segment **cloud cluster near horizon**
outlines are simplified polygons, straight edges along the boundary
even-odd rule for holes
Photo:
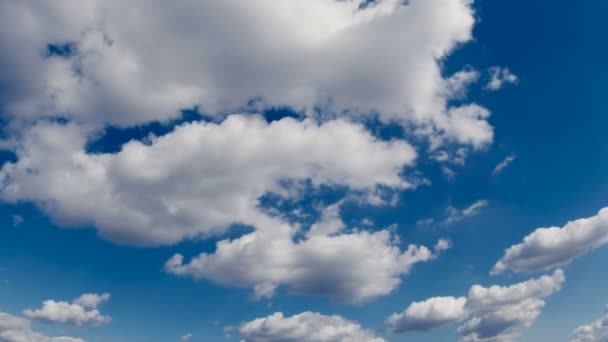
[[[110,299],[110,293],[97,294],[93,293],[88,293],[80,296],[70,303],[61,301],[49,300],[44,301],[41,309],[27,309],[23,311],[23,316],[12,315],[8,313],[0,312],[0,342],[86,342],[84,339],[66,336],[51,337],[38,332],[32,329],[32,320],[40,320],[48,323],[70,325],[80,327],[86,325],[90,325],[96,327],[109,323],[111,319],[109,315],[104,316],[99,312],[98,307]]]
[[[565,281],[563,270],[556,270],[552,275],[526,281],[508,286],[497,286],[486,287],[479,285],[474,285],[470,289],[467,297],[434,297],[421,302],[415,302],[411,304],[401,313],[396,313],[390,316],[386,322],[389,330],[395,333],[400,333],[408,331],[425,331],[460,321],[465,321],[457,330],[463,342],[486,341],[510,341],[515,339],[521,334],[523,329],[529,328],[539,316],[545,304],[544,299],[560,289]]]

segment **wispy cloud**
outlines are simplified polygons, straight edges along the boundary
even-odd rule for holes
[[[496,91],[501,89],[504,84],[516,84],[520,79],[508,69],[510,68],[492,67],[489,71],[491,78],[485,88],[491,91]]]
[[[490,203],[486,200],[478,200],[469,206],[463,209],[457,209],[452,206],[448,206],[446,210],[446,217],[444,221],[443,220],[443,225],[448,226],[463,220],[464,219],[478,215],[481,210]]]
[[[511,163],[515,161],[517,157],[515,154],[511,154],[501,161],[494,169],[492,173],[493,176],[496,176],[506,169]]]
[[[484,199],[476,201],[467,207],[459,209],[454,207],[450,205],[445,209],[445,213],[443,218],[437,220],[433,218],[420,219],[416,222],[416,226],[421,227],[430,227],[435,225],[442,226],[449,226],[463,220],[467,218],[473,217],[479,214],[481,210],[489,205],[488,201]]]

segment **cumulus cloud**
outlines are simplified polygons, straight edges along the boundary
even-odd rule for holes
[[[594,321],[588,324],[579,326],[575,329],[573,338],[572,338],[571,342],[603,342],[608,340],[608,305],[606,309],[606,314]]]
[[[111,294],[105,293],[101,295],[95,294],[84,294],[70,303],[50,300],[44,301],[42,308],[33,310],[31,309],[24,310],[23,314],[27,317],[33,319],[57,323],[69,324],[77,326],[81,326],[88,324],[95,326],[100,326],[108,323],[112,320],[110,316],[101,314],[98,308],[99,305],[108,301]]]
[[[4,165],[0,171],[1,186],[0,195],[5,201],[32,201],[61,224],[78,226],[95,225],[103,237],[125,243],[154,245],[175,243],[185,238],[202,237],[223,233],[231,224],[244,224],[260,228],[265,219],[257,200],[269,191],[289,196],[281,184],[283,180],[310,181],[313,186],[328,185],[344,185],[354,190],[373,191],[379,185],[394,189],[405,189],[414,186],[403,179],[401,172],[405,166],[412,165],[416,157],[414,149],[404,141],[381,141],[370,135],[362,125],[339,120],[318,124],[310,120],[298,121],[289,118],[269,123],[256,116],[232,115],[219,124],[202,122],[181,125],[169,134],[156,138],[149,144],[132,141],[123,146],[121,152],[92,154],[83,150],[87,140],[82,128],[76,125],[41,122],[28,131],[17,151],[18,161]]]
[[[426,331],[437,327],[455,322],[466,318],[467,313],[465,309],[467,298],[463,297],[458,298],[452,297],[434,297],[421,302],[415,302],[409,305],[407,309],[401,313],[395,313],[388,318],[386,323],[390,331],[397,333],[408,331]]]
[[[563,270],[557,270],[550,276],[546,276],[505,287],[495,285],[488,288],[477,285],[473,286],[469,292],[467,306],[472,313],[470,319],[458,329],[463,341],[507,340],[518,336],[522,330],[530,327],[536,320],[545,304],[543,299],[560,290],[565,278]]]
[[[439,253],[449,249],[452,247],[452,243],[450,240],[446,239],[440,239],[436,244],[434,247],[434,250]]]
[[[340,208],[343,202],[339,202],[329,206],[323,210],[321,220],[318,222],[312,225],[307,233],[307,236],[324,235],[331,235],[341,231],[345,228],[344,222],[342,220],[340,216]]]
[[[422,302],[413,302],[404,312],[393,314],[388,318],[386,324],[390,331],[397,332],[426,330],[463,320],[467,320],[457,330],[463,342],[488,341],[511,341],[521,334],[522,330],[530,327],[536,320],[545,304],[544,299],[560,289],[565,280],[563,270],[557,270],[550,276],[544,276],[509,286],[498,286],[484,287],[480,285],[474,285],[470,289],[467,297],[435,297]]]
[[[486,87],[487,90],[494,91],[500,90],[504,84],[516,84],[519,80],[517,76],[512,73],[509,69],[510,68],[493,67],[489,69],[489,71],[491,78]]]
[[[188,333],[184,335],[180,338],[180,341],[185,342],[190,341],[192,339],[193,335],[192,333]]]
[[[516,160],[516,156],[517,155],[513,154],[508,156],[499,163],[494,169],[492,173],[493,177],[499,174],[507,168],[510,164]]]
[[[263,318],[259,318],[249,322],[242,324],[239,330],[244,342],[283,342],[287,341],[294,342],[384,342],[385,340],[376,336],[370,331],[364,329],[358,324],[347,320],[339,316],[327,316],[312,312],[304,312],[290,317],[286,317],[280,312]]]
[[[298,0],[221,1],[182,2],[97,0],[40,2],[32,0],[7,0],[0,5],[0,46],[5,53],[0,57],[0,70],[3,76],[2,112],[19,121],[30,121],[60,114],[78,122],[96,125],[131,125],[176,117],[180,109],[198,106],[206,113],[216,115],[238,111],[245,106],[257,107],[288,106],[308,114],[323,117],[338,115],[361,116],[378,114],[381,120],[414,124],[428,135],[480,147],[492,141],[493,131],[487,120],[489,111],[474,103],[450,108],[449,99],[462,96],[464,89],[479,76],[472,70],[464,70],[454,75],[442,76],[441,62],[458,46],[471,40],[475,21],[471,0],[378,0],[370,3],[364,0],[310,0],[304,4]],[[382,51],[382,62],[378,61],[376,51]]]
[[[31,329],[31,325],[29,320],[23,318],[0,312],[0,342],[86,342],[85,340],[78,338],[64,336],[56,337],[50,337],[36,332]]]
[[[568,264],[575,258],[608,244],[608,208],[603,208],[594,216],[569,222],[562,227],[539,228],[524,238],[523,242],[510,247],[505,251],[504,255],[495,265],[492,271],[493,274],[498,274],[509,270],[515,272],[530,272],[550,269]]]
[[[494,129],[489,123],[490,110],[465,99],[467,87],[479,78],[478,71],[465,69],[452,75],[443,75],[441,64],[457,46],[470,41],[475,20],[471,0],[367,0],[203,1],[188,2],[95,0],[42,2],[31,0],[6,0],[0,4],[0,69],[4,77],[0,81],[0,111],[8,124],[2,147],[10,146],[18,157],[0,169],[0,199],[13,203],[33,202],[60,225],[78,227],[95,226],[102,237],[116,242],[140,245],[166,245],[189,239],[221,236],[233,225],[253,227],[253,231],[235,239],[219,241],[215,253],[199,255],[186,264],[182,255],[176,255],[165,264],[168,272],[254,289],[255,297],[270,297],[279,285],[297,293],[325,294],[338,301],[359,302],[392,292],[414,264],[434,258],[430,249],[413,244],[402,250],[394,235],[386,230],[375,231],[348,230],[339,220],[339,208],[328,208],[320,221],[302,237],[298,225],[261,209],[260,198],[271,192],[287,198],[293,195],[284,183],[309,182],[313,187],[343,186],[379,204],[378,188],[395,192],[416,186],[404,178],[403,169],[414,164],[417,152],[404,140],[381,141],[356,122],[371,119],[402,125],[409,134],[429,139],[432,151],[445,144],[466,145],[457,156],[462,161],[470,149],[481,149],[493,141]],[[89,153],[85,146],[108,125],[123,127],[176,119],[184,108],[196,108],[213,121],[184,124],[164,136],[126,143],[117,153]],[[300,119],[284,119],[270,123],[254,115],[234,115],[285,106],[301,113]],[[47,307],[82,307],[82,303],[49,302]],[[473,216],[476,208],[470,208],[455,216]],[[45,315],[45,307],[29,314]]]
[[[403,252],[399,247],[399,243],[387,229],[374,232],[363,231],[341,232],[330,235],[315,234],[295,243],[294,238],[298,230],[286,224],[269,223],[265,226],[276,228],[255,231],[237,239],[220,241],[214,253],[210,254],[204,253],[191,259],[187,264],[179,253],[166,262],[165,269],[169,273],[201,279],[208,279],[214,282],[234,286],[253,288],[255,298],[271,297],[278,287],[284,285],[291,293],[328,296],[336,302],[359,303],[390,293],[401,283],[400,277],[408,272],[414,264],[434,259],[432,252],[424,246],[409,245]]]

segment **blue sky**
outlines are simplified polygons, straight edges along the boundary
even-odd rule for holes
[[[87,12],[75,19],[75,3],[66,1],[43,10],[35,1],[7,1],[0,9],[14,20],[2,23],[0,71],[0,103],[3,124],[0,220],[0,312],[27,319],[33,330],[49,336],[76,336],[90,342],[174,341],[191,332],[191,341],[286,341],[269,323],[267,340],[246,329],[246,323],[281,311],[286,317],[308,312],[340,316],[367,332],[354,341],[373,341],[371,335],[387,341],[465,341],[467,337],[456,329],[475,317],[489,319],[470,293],[463,312],[443,322],[429,314],[409,317],[402,330],[386,323],[389,316],[433,297],[466,297],[473,285],[508,287],[564,271],[566,281],[556,280],[554,290],[524,298],[545,303],[536,317],[515,323],[491,341],[597,341],[574,338],[575,328],[599,320],[608,302],[607,292],[608,220],[597,213],[607,205],[608,176],[604,83],[608,74],[604,2],[528,1],[429,1],[424,9],[418,0],[399,6],[385,0],[359,10],[373,14],[369,21],[332,9],[331,0],[316,0],[310,8],[253,1],[260,11],[239,10],[240,5],[213,6],[202,0],[200,7],[163,9],[109,1],[103,6],[92,0],[83,5]],[[361,278],[375,286],[381,277],[372,270],[351,277],[350,271],[371,258],[347,253],[333,264],[314,264],[315,254],[328,252],[311,248],[295,263],[307,271],[302,277],[278,276],[276,291],[254,299],[253,286],[266,284],[255,265],[272,269],[277,261],[238,256],[200,272],[187,263],[201,253],[214,254],[218,240],[232,241],[261,231],[265,242],[286,225],[303,229],[291,237],[295,243],[314,238],[305,232],[336,202],[343,227],[326,238],[363,236],[364,232],[388,232],[403,252],[409,244],[428,247],[431,257],[389,277],[401,282],[357,301],[363,285],[347,283]],[[69,302],[87,293],[112,295],[98,310],[112,319],[108,324],[70,324],[51,317],[29,317],[23,310],[41,308],[43,301]],[[99,186],[95,174],[82,176],[63,153],[83,141],[90,170],[106,165],[94,156],[106,156],[113,160]],[[424,84],[435,82],[430,64],[439,69],[442,83],[461,70],[475,74],[472,81],[460,83],[457,94],[426,95]],[[561,244],[545,248],[523,245],[523,239],[542,227],[564,227],[568,221],[597,216],[597,220],[552,232]],[[475,103],[492,113],[488,118],[474,112],[476,120],[445,123],[451,109]],[[278,20],[286,32],[259,29],[271,39],[240,38],[255,23]],[[518,81],[504,83],[496,92],[487,88],[493,66],[513,73]],[[131,27],[120,11],[140,12],[142,29]],[[556,259],[539,266],[518,266],[543,253]],[[43,55],[44,43],[76,47]],[[508,259],[504,250],[520,243],[525,252]],[[213,193],[190,191],[208,178]],[[508,263],[505,273],[489,274],[499,259]],[[176,269],[164,265],[176,254],[186,257]],[[451,249],[432,250],[439,239],[450,240]],[[523,317],[522,301],[504,305]],[[156,185],[152,179],[165,171],[173,176]],[[130,154],[113,159],[135,138]],[[494,130],[490,138],[478,123],[487,122]],[[515,158],[499,172],[493,171],[508,156]],[[162,210],[154,209],[165,190],[168,194]],[[594,235],[583,242],[570,240],[575,234]],[[263,222],[278,225],[267,232],[255,224]],[[406,81],[391,76],[391,70],[403,70]],[[425,323],[433,328],[418,332],[410,326]],[[282,50],[267,43],[296,42]],[[343,294],[342,280],[358,290]],[[330,43],[327,53],[308,47]],[[281,244],[262,246],[262,250],[288,248]],[[600,328],[594,336],[598,341],[608,333]],[[180,216],[170,210],[201,212]],[[193,140],[196,134],[213,136],[207,140]],[[304,147],[288,139],[298,135]],[[137,164],[144,153],[151,161]],[[369,198],[380,193],[380,205]],[[250,121],[257,112],[265,119]],[[310,88],[317,97],[302,94]],[[320,37],[337,36],[329,43]],[[368,52],[365,57],[347,53]],[[338,337],[322,341],[347,341]],[[467,14],[476,21],[467,25]],[[167,149],[151,150],[166,143]]]

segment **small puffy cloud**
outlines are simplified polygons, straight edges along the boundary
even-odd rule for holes
[[[489,202],[486,200],[478,200],[469,206],[463,209],[459,209],[449,206],[446,210],[446,217],[442,224],[448,226],[463,220],[467,218],[473,217],[479,214],[482,209],[488,206]]]
[[[431,155],[430,154],[430,159],[435,161],[439,163],[460,165],[460,166],[464,165],[468,156],[470,152],[470,149],[462,147],[457,148],[457,149],[450,151],[443,150],[439,150],[433,151]]]
[[[165,269],[169,273],[201,279],[206,279],[219,283],[233,286],[254,288],[254,297],[260,298],[272,296],[278,286],[285,286],[291,292],[298,294],[319,295],[327,296],[336,302],[358,303],[389,294],[401,283],[401,276],[407,274],[414,264],[432,260],[434,256],[430,250],[423,246],[410,245],[402,252],[398,242],[390,231],[384,230],[373,232],[362,231],[310,236],[300,241],[294,241],[294,235],[298,229],[283,225],[269,223],[266,227],[275,227],[276,229],[259,230],[245,235],[237,239],[220,241],[214,253],[210,254],[204,253],[191,259],[186,264],[183,256],[178,254],[166,262]]]
[[[78,125],[40,122],[26,133],[17,152],[18,161],[4,165],[0,171],[0,198],[8,202],[33,201],[60,224],[76,226],[91,224],[97,227],[101,236],[117,242],[148,245],[171,244],[188,238],[203,237],[224,233],[232,224],[250,225],[261,229],[258,224],[264,213],[259,207],[258,198],[270,192],[291,196],[281,184],[283,180],[310,181],[313,186],[329,185],[346,186],[353,190],[373,193],[377,186],[403,190],[413,186],[400,176],[403,168],[414,164],[417,153],[406,141],[381,141],[371,135],[362,125],[343,120],[336,120],[320,124],[311,120],[299,121],[288,118],[269,123],[257,116],[233,115],[220,123],[198,122],[179,126],[171,133],[154,139],[149,145],[135,140],[125,144],[119,153],[86,153],[87,132]],[[69,174],[71,187],[62,186]]]
[[[434,247],[434,251],[438,253],[449,249],[452,247],[452,243],[450,240],[441,238],[443,239],[438,240],[438,241]]]
[[[74,304],[79,305],[85,308],[95,309],[101,304],[107,302],[110,298],[110,293],[105,293],[100,295],[98,294],[85,294],[81,296],[74,301]]]
[[[85,340],[78,338],[64,336],[56,337],[50,337],[36,332],[31,329],[30,321],[27,319],[0,312],[0,342],[86,342]]]
[[[579,326],[575,329],[573,338],[572,338],[571,342],[603,342],[608,340],[608,305],[606,309],[606,314],[599,318],[588,324]]]
[[[450,159],[450,154],[447,152],[443,150],[438,150],[440,151],[435,151],[431,156],[430,154],[430,159],[440,163],[449,161]]]
[[[466,297],[454,298],[456,297],[434,297],[421,302],[415,302],[409,305],[407,309],[401,313],[391,315],[387,320],[387,326],[390,331],[397,333],[408,331],[426,331],[437,327],[455,322],[466,318],[467,313],[465,307],[467,301]]]
[[[370,331],[364,329],[358,324],[347,320],[339,316],[327,316],[312,312],[304,312],[290,317],[286,317],[280,312],[263,318],[259,318],[241,325],[239,331],[244,342],[352,342],[385,342],[385,340],[376,336]]]
[[[479,149],[484,147],[493,139],[494,131],[493,127],[487,121],[490,115],[489,110],[476,104],[472,104],[449,109],[447,113],[446,125],[455,137],[459,137],[458,142],[471,145],[474,149]]]
[[[493,177],[499,174],[507,168],[510,164],[516,160],[516,156],[517,155],[513,154],[506,157],[495,167],[492,173]]]
[[[107,292],[101,295],[93,294],[84,294],[70,303],[66,302],[59,302],[51,300],[44,301],[42,308],[33,310],[31,309],[24,310],[23,314],[27,317],[33,319],[57,323],[69,324],[77,326],[82,326],[86,324],[97,326],[106,324],[111,321],[111,317],[106,315],[102,315],[98,309],[99,305],[108,301],[110,296]]]
[[[458,72],[446,79],[445,86],[445,90],[446,94],[451,98],[464,98],[468,89],[469,85],[476,82],[479,78],[479,72],[475,70],[466,69]]]
[[[190,341],[192,339],[193,335],[192,333],[188,333],[184,335],[180,338],[180,341],[185,342]]]
[[[518,81],[518,77],[511,72],[509,68],[493,67],[489,69],[489,71],[491,78],[486,87],[487,90],[494,91],[500,90],[504,84],[516,84]]]
[[[608,244],[608,208],[602,208],[596,216],[571,221],[562,227],[539,228],[524,238],[523,242],[510,247],[505,251],[504,255],[493,267],[492,274],[498,274],[509,270],[515,272],[530,272],[550,269],[568,264],[575,258]]]
[[[522,330],[529,328],[536,320],[545,304],[544,299],[560,289],[565,280],[563,270],[557,270],[550,276],[544,276],[509,286],[498,286],[484,287],[480,285],[474,285],[470,289],[467,297],[435,297],[422,302],[412,303],[404,312],[391,315],[386,322],[388,329],[396,333],[408,331],[426,330],[463,320],[467,320],[457,330],[461,337],[461,342],[492,341],[511,341],[521,334]]]

